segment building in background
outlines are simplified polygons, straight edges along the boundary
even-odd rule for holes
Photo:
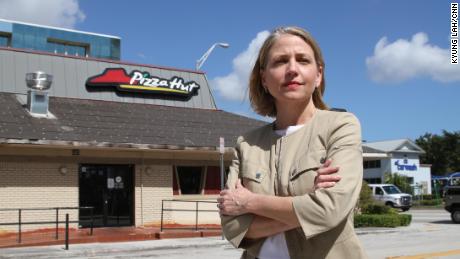
[[[395,140],[376,142],[369,142],[363,143],[363,149],[366,151],[364,157],[364,179],[369,183],[384,183],[386,173],[397,174],[407,177],[411,185],[414,189],[414,194],[431,194],[431,166],[429,165],[420,164],[420,155],[426,152],[410,139],[399,139]]]
[[[220,189],[219,137],[224,137],[226,146],[223,162],[227,168],[233,155],[232,147],[240,134],[267,123],[217,109],[205,73],[197,71],[129,63],[118,61],[120,40],[115,37],[1,20],[0,25],[0,102],[0,208],[94,207],[95,227],[160,224],[163,200],[215,199]],[[22,222],[49,221],[56,217],[52,211],[22,211]],[[163,216],[164,223],[190,223],[195,221],[195,213],[179,215],[167,210]],[[89,210],[70,210],[59,213],[62,222],[65,212],[70,213],[71,220],[88,219]],[[18,222],[18,211],[0,211],[0,222]],[[200,223],[218,223],[218,214],[209,212],[212,217],[200,216]],[[26,225],[22,229],[44,228],[48,225]],[[18,226],[0,226],[0,230],[16,230]],[[80,227],[89,226],[89,222],[81,221]],[[165,208],[170,209],[177,205],[166,203]],[[47,81],[53,79],[50,88]]]
[[[41,51],[57,54],[62,54],[71,56],[88,57],[116,60],[120,60],[120,38],[113,36],[72,30],[47,26],[44,26],[0,19],[0,47],[9,47],[28,50]]]

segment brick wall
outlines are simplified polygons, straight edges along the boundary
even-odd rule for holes
[[[34,208],[57,207],[78,207],[78,169],[76,164],[65,164],[49,162],[16,162],[0,161],[0,209],[15,208]],[[32,211],[22,211],[22,222],[33,221],[54,221],[56,218],[56,210],[34,210]],[[18,211],[0,211],[0,223],[18,222]],[[65,213],[69,213],[70,220],[74,220],[78,219],[78,210],[68,210],[60,212],[59,220],[65,221]],[[24,225],[21,229],[26,230],[41,228],[55,227],[55,225],[46,224],[44,225]],[[17,231],[17,226],[0,226],[0,230],[13,231]],[[67,167],[67,173],[63,175],[59,170],[61,166]],[[77,227],[76,224],[71,224],[71,227]]]
[[[32,159],[17,160],[9,161],[0,157],[0,209],[15,208],[38,208],[61,207],[79,207],[78,162],[57,158],[50,158],[45,162],[38,162]],[[134,208],[135,226],[159,225],[161,220],[161,201],[185,197],[181,196],[173,196],[172,182],[173,178],[173,165],[160,165],[152,163],[145,164],[135,164]],[[56,210],[35,210],[22,212],[22,221],[55,221]],[[165,211],[163,217],[164,223],[170,223],[189,224],[194,222],[195,217],[193,213],[169,212]],[[0,211],[0,223],[18,222],[18,210],[13,211]],[[200,224],[219,223],[219,218],[217,213],[200,213]],[[59,221],[65,221],[65,213],[69,213],[70,220],[78,220],[78,210],[60,211]],[[164,208],[194,208],[195,204],[186,204],[164,202]],[[23,225],[22,230],[30,230],[44,228],[54,228],[55,224],[45,224],[43,225]],[[0,226],[0,232],[7,231],[17,231],[17,225],[11,226]],[[205,209],[214,209],[216,204],[202,204]],[[62,166],[67,167],[67,173],[63,174],[59,171]],[[75,223],[70,226],[76,228],[79,226]],[[202,199],[207,197],[201,196],[193,199]],[[92,163],[98,163],[95,159]],[[63,163],[58,161],[68,161]]]
[[[173,199],[172,180],[172,165],[136,165],[135,180],[135,221],[137,226],[144,225],[159,225],[161,218],[161,201],[164,199]],[[171,223],[171,212],[165,212],[163,217],[165,223]],[[165,208],[170,208],[168,203],[165,203]]]

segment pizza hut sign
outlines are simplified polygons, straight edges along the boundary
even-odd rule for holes
[[[183,78],[175,76],[169,79],[152,76],[147,72],[133,71],[128,75],[124,68],[106,68],[102,74],[91,77],[87,80],[86,85],[89,87],[116,87],[119,91],[133,92],[156,93],[176,95],[188,97],[195,95],[200,87],[200,85],[193,81],[186,82]]]

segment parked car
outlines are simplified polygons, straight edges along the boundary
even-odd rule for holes
[[[395,185],[391,184],[369,184],[369,186],[372,190],[373,197],[375,200],[383,202],[385,205],[400,209],[404,211],[409,210],[412,205],[412,195],[401,192]]]
[[[451,213],[451,217],[452,221],[456,223],[460,223],[460,186],[446,186],[444,189],[444,201],[445,209],[449,212]]]

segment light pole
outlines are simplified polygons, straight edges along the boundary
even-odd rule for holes
[[[196,70],[199,70],[204,63],[207,59],[210,54],[214,49],[217,46],[219,46],[223,48],[228,48],[230,45],[227,43],[214,43],[203,55],[201,58],[196,61]]]

